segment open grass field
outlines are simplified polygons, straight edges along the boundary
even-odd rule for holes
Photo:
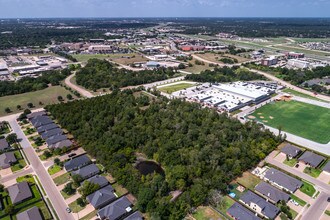
[[[90,59],[94,58],[101,59],[109,59],[121,64],[127,65],[136,62],[142,62],[147,61],[149,60],[139,54],[133,53],[129,53],[131,54],[77,54],[72,56],[77,59],[80,62],[86,62]]]
[[[76,97],[63,87],[59,86],[53,86],[42,90],[15,95],[0,97],[0,116],[3,116],[8,114],[5,112],[5,108],[9,107],[12,112],[10,114],[19,112],[23,111],[17,109],[17,105],[21,105],[23,109],[27,108],[27,104],[29,103],[33,103],[34,107],[35,108],[39,108],[43,107],[48,104],[52,104],[59,103],[58,99],[57,98],[58,96],[62,96],[64,100],[68,99],[66,98],[67,94],[71,94],[74,97]],[[40,105],[39,102],[43,102],[43,105]]]
[[[198,220],[202,220],[219,219],[223,219],[222,216],[211,208],[207,206],[199,206],[196,211],[193,215],[194,219]]]
[[[261,181],[260,179],[249,172],[244,172],[241,178],[240,176],[236,181],[240,184],[246,187],[246,188],[253,189],[254,189],[256,185],[258,185]]]
[[[55,184],[57,185],[61,185],[69,181],[70,179],[70,174],[68,173],[64,173],[66,174],[62,174],[62,175],[57,177],[54,179],[53,179]]]
[[[290,94],[296,96],[309,99],[315,100],[323,102],[327,102],[321,99],[317,98],[317,96],[313,96],[298,92],[294,90],[287,88],[283,89],[282,91]]]
[[[249,59],[244,57],[244,54],[241,55],[243,56],[227,54],[222,55],[214,53],[206,53],[204,54],[196,54],[196,56],[197,56],[204,59],[208,60],[212,62],[222,63],[219,59],[227,57],[228,58],[238,59],[238,63],[245,62],[249,60]]]
[[[188,88],[192,87],[196,84],[186,83],[181,83],[177,84],[161,87],[157,89],[159,90],[166,93],[170,94],[174,92]]]
[[[203,71],[208,70],[212,70],[215,68],[213,67],[209,67],[209,65],[208,64],[202,65],[196,65],[195,63],[196,59],[192,59],[192,60],[188,62],[190,63],[194,66],[190,67],[186,67],[184,70],[184,71],[189,72],[196,74],[198,74],[202,72]]]
[[[285,131],[319,143],[325,144],[330,141],[330,128],[329,124],[330,118],[330,109],[309,104],[295,101],[291,101],[287,102],[282,101],[280,102],[274,102],[266,105],[256,110],[249,118],[253,118],[256,120],[274,128],[278,128],[281,127],[283,131]]]

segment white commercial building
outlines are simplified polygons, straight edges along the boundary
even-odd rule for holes
[[[305,68],[309,68],[310,64],[309,62],[301,60],[295,59],[291,59],[289,60],[288,61],[288,66],[296,68],[305,69]]]

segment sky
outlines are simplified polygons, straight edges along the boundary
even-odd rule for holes
[[[65,17],[330,17],[330,0],[0,0],[0,18],[42,18]]]

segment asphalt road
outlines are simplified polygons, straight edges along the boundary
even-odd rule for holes
[[[322,216],[328,205],[328,203],[327,199],[329,196],[329,194],[322,192],[319,195],[313,205],[308,208],[306,212],[303,213],[301,220],[318,220]]]
[[[12,174],[7,175],[1,178],[0,181],[2,183],[10,181],[22,176],[24,176],[32,173],[33,171],[33,170],[30,166],[29,168],[21,170]]]
[[[14,132],[16,133],[24,152],[32,167],[34,171],[38,177],[41,183],[57,214],[61,220],[74,220],[73,214],[68,214],[66,210],[67,206],[62,196],[56,187],[53,181],[37,155],[24,134],[17,122],[15,118],[8,121]]]

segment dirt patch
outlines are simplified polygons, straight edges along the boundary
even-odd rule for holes
[[[250,115],[247,117],[250,119],[255,119],[257,117]]]

